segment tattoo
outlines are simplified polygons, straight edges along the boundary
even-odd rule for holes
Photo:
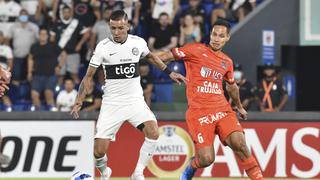
[[[82,102],[88,94],[90,88],[92,84],[92,79],[96,71],[96,68],[89,66],[87,72],[85,76],[81,82],[79,88],[77,96],[77,101],[81,101]]]

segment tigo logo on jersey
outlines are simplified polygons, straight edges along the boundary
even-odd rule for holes
[[[205,78],[209,77],[211,75],[211,71],[213,71],[209,68],[204,66],[202,66],[200,72],[201,76]]]
[[[194,148],[192,140],[186,131],[178,126],[170,125],[160,126],[159,129],[160,135],[158,144],[157,145],[156,150],[153,157],[150,162],[148,167],[151,172],[157,177],[178,177],[183,171],[189,163],[189,159],[193,156],[194,152]]]
[[[135,74],[136,69],[135,64],[131,64],[128,66],[123,67],[122,65],[118,67],[115,68],[115,71],[117,75],[124,75],[128,78],[132,78]]]

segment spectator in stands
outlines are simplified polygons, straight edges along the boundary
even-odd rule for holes
[[[187,14],[191,14],[194,18],[195,23],[200,25],[201,27],[205,22],[205,10],[201,5],[201,0],[189,0],[189,7],[182,11],[182,17],[184,17],[186,13]],[[180,19],[180,24],[182,24],[183,19]]]
[[[47,105],[49,105],[51,111],[56,111],[54,96],[54,92],[57,82],[57,76],[63,66],[64,62],[66,58],[66,54],[65,51],[61,51],[61,48],[57,44],[53,42],[49,42],[49,33],[47,29],[42,28],[39,33],[39,42],[35,43],[32,47],[28,59],[28,73],[27,78],[31,83],[31,87],[32,111],[36,110],[40,110],[41,106],[41,102],[40,97],[43,92],[45,99]],[[60,58],[60,61],[57,59]]]
[[[12,74],[13,72],[13,79],[12,83],[15,85],[19,85],[20,82],[26,79],[27,59],[27,57],[30,51],[30,49],[33,43],[36,42],[38,34],[39,29],[37,25],[31,22],[29,22],[28,17],[28,12],[24,9],[23,8],[20,12],[19,21],[12,25],[9,32],[7,42],[7,44],[11,44],[10,41],[12,41],[13,52],[14,56],[13,67]]]
[[[200,26],[197,24],[195,24],[193,16],[190,14],[185,14],[184,18],[183,19],[183,23],[180,27],[180,32],[179,45],[182,46],[188,43],[193,43],[202,41],[201,40],[201,33]]]
[[[147,62],[143,61],[141,61],[139,65],[140,74],[141,78],[141,84],[143,91],[144,98],[148,106],[151,107],[151,97],[153,89],[153,79],[150,73],[149,64]]]
[[[277,112],[282,110],[286,103],[288,99],[288,93],[281,80],[278,78],[275,66],[272,64],[266,64],[263,71],[264,73],[264,77],[259,83],[258,81],[257,90],[257,94],[259,101],[260,110],[263,112]]]
[[[20,0],[20,4],[24,10],[25,8],[27,12],[28,12],[30,21],[35,22],[33,23],[37,23],[35,19],[35,17],[37,9],[39,2],[39,0]]]
[[[5,69],[9,68],[12,69],[13,63],[13,56],[12,49],[8,46],[4,44],[5,38],[3,33],[0,29],[0,64],[1,68]],[[12,110],[12,103],[9,97],[5,94],[2,98],[3,104],[5,105],[5,109],[7,112],[11,112]]]
[[[3,165],[8,165],[10,163],[10,159],[9,156],[2,154],[1,150],[0,153],[0,166]],[[2,141],[1,130],[0,132],[0,149],[2,149],[1,145],[2,147]]]
[[[57,42],[60,48],[65,50],[67,54],[67,58],[60,72],[59,84],[62,84],[65,75],[68,71],[72,78],[77,85],[79,83],[79,79],[78,74],[80,63],[80,57],[79,53],[82,47],[86,41],[89,37],[89,29],[84,27],[79,20],[72,17],[72,9],[68,6],[64,6],[63,11],[63,17],[56,23],[54,25],[50,33],[52,34],[52,40]]]
[[[150,3],[151,1],[152,18],[156,21],[158,21],[158,19],[160,16],[160,14],[164,12],[168,14],[169,18],[170,25],[172,23],[174,18],[175,18],[176,14],[178,11],[180,7],[179,2],[179,0],[151,0]]]
[[[111,34],[109,24],[109,20],[112,12],[112,8],[106,8],[103,13],[103,19],[100,20],[95,23],[92,29],[91,35],[90,37],[90,41],[88,53],[89,55],[86,60],[90,60],[91,56],[92,53],[95,47],[98,43],[99,42],[108,37],[111,37]]]
[[[174,47],[177,45],[177,38],[176,33],[172,25],[169,24],[169,16],[167,13],[163,12],[162,14],[161,12],[159,19],[159,23],[153,28],[152,29],[150,36],[148,40],[148,45],[151,51],[169,51]]]
[[[38,23],[39,25],[44,26],[50,26],[51,23],[56,21],[57,19],[56,13],[53,12],[54,6],[57,5],[59,0],[39,0],[35,15],[35,19]]]
[[[247,110],[249,109],[251,104],[256,100],[255,93],[255,88],[252,84],[252,83],[247,80],[244,75],[244,73],[240,64],[236,63],[234,65],[234,78],[239,88],[240,98],[243,108]],[[235,104],[233,103],[231,98],[229,97],[227,93],[225,93],[226,96],[229,101],[234,109],[236,108]]]
[[[53,0],[52,9],[52,13],[53,21],[56,22],[61,19],[63,18],[63,11],[64,7],[68,6],[71,10],[73,7],[73,0]]]
[[[74,105],[77,94],[77,92],[75,89],[75,85],[73,81],[74,80],[70,78],[64,80],[64,90],[60,91],[57,97],[56,103],[57,105],[58,110],[61,111],[66,112],[70,112],[72,109],[73,105]]]
[[[244,19],[245,15],[249,13],[251,11],[256,7],[256,0],[217,0],[219,1],[223,1],[223,8],[218,8],[213,10],[211,16],[211,24],[214,24],[218,18],[221,18],[232,22],[241,21]]]
[[[21,6],[13,0],[0,0],[0,30],[4,33],[5,37],[7,37],[10,30],[10,27],[14,24],[16,20],[19,16],[20,10],[21,10]]]
[[[96,20],[93,7],[94,3],[97,0],[73,0],[74,18],[78,19],[85,27],[89,27],[92,28]]]
[[[83,104],[81,108],[82,111],[90,112],[91,111],[98,111],[100,109],[102,101],[102,91],[97,89],[96,86],[95,82],[93,82],[87,96],[86,97],[83,102]]]

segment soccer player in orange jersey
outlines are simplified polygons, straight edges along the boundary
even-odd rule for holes
[[[221,50],[226,43],[230,38],[230,27],[229,23],[223,20],[218,20],[214,25],[211,33],[209,45],[197,43],[189,44],[179,48],[173,48],[171,52],[162,52],[159,56],[163,61],[168,62],[172,60],[183,60],[185,64],[186,70],[188,107],[186,114],[186,120],[188,128],[196,147],[196,154],[186,169],[181,175],[181,180],[191,180],[197,169],[206,167],[213,163],[215,158],[213,143],[213,137],[217,134],[223,144],[230,147],[240,160],[242,166],[246,171],[247,175],[253,180],[263,180],[263,176],[260,168],[255,159],[250,153],[247,147],[243,130],[234,112],[224,96],[222,82],[226,81],[228,93],[235,103],[242,118],[247,119],[247,113],[241,103],[239,96],[239,89],[235,82],[233,75],[233,61],[225,54]]]

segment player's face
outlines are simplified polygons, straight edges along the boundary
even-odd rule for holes
[[[221,50],[226,43],[230,38],[230,35],[229,35],[226,27],[225,26],[217,25],[213,27],[210,38],[210,43],[209,43],[211,47],[214,51],[218,51]]]
[[[113,38],[115,42],[121,43],[125,41],[127,37],[129,29],[129,25],[128,20],[127,20],[121,19],[123,20],[110,20],[110,28]]]

